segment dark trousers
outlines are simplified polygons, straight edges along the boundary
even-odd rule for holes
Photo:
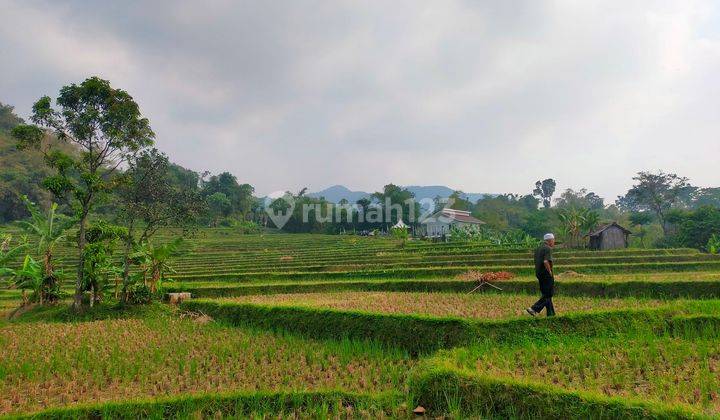
[[[546,272],[545,274],[537,275],[539,281],[540,289],[542,295],[540,299],[531,307],[533,311],[539,313],[545,308],[547,309],[546,314],[548,316],[554,316],[555,312],[552,300],[554,293],[554,278]]]

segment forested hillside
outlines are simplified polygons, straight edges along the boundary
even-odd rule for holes
[[[23,219],[30,216],[22,199],[23,194],[42,208],[49,208],[51,201],[59,202],[61,212],[69,213],[71,211],[59,197],[53,197],[52,193],[42,185],[44,180],[54,174],[54,170],[47,166],[42,151],[30,148],[21,150],[17,149],[17,140],[11,136],[12,129],[24,121],[14,113],[14,107],[0,102],[0,224]],[[218,175],[201,174],[170,162],[168,172],[173,184],[183,190],[201,194],[211,206],[201,223],[217,225],[222,222],[226,227],[240,220],[254,219],[257,208],[256,200],[253,196],[254,190],[251,185],[238,183],[236,177],[228,172],[224,172]],[[55,139],[48,135],[43,141],[49,142],[54,150],[60,150],[66,153],[74,153],[74,147],[70,144]],[[99,204],[95,212],[112,215],[115,211],[113,207],[115,200],[110,199]]]
[[[14,112],[14,107],[0,103],[0,223],[20,219],[29,215],[20,197],[25,194],[33,201],[39,203],[45,207],[50,203],[51,193],[42,187],[43,180],[51,174],[51,170],[45,165],[41,151],[32,150],[18,150],[16,146],[16,140],[11,137],[10,132],[15,126],[23,122]]]

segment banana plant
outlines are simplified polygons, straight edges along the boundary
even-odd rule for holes
[[[11,287],[22,290],[23,294],[23,304],[26,304],[30,301],[37,301],[41,304],[45,303],[46,296],[45,289],[45,279],[43,269],[40,264],[29,255],[26,255],[21,268],[13,271],[12,283]],[[26,293],[28,289],[33,292],[29,300]]]
[[[149,288],[152,293],[156,293],[164,281],[168,281],[167,275],[176,272],[171,264],[172,260],[178,253],[179,248],[183,240],[179,238],[168,243],[156,246],[149,242],[141,243],[131,257],[131,261],[139,267],[136,279],[143,282]]]
[[[10,265],[17,261],[18,257],[29,247],[26,238],[23,238],[19,244],[13,247],[11,246],[12,236],[8,234],[4,239],[0,247],[0,279],[4,277],[13,276],[15,275],[16,270],[10,267]]]
[[[596,227],[599,221],[599,215],[594,211],[587,208],[579,207],[562,208],[558,212],[558,218],[561,224],[561,230],[568,239],[568,245],[572,247],[576,247],[580,245],[580,239],[583,232],[592,230]]]
[[[59,298],[59,294],[55,292],[59,290],[58,277],[54,267],[53,254],[56,246],[67,236],[69,229],[77,222],[73,219],[60,217],[57,213],[58,204],[53,202],[45,215],[36,204],[31,202],[25,195],[22,198],[30,214],[30,220],[18,222],[19,224],[26,232],[37,237],[37,253],[42,257],[42,266],[44,279],[43,283],[46,289],[40,291],[42,301],[55,301]]]

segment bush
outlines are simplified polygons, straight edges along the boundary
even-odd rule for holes
[[[668,238],[666,243],[670,245],[688,247],[699,249],[705,249],[713,235],[720,235],[720,209],[708,206],[704,206],[696,210],[687,212],[673,212],[671,220],[675,233]]]
[[[127,290],[127,297],[126,302],[132,304],[146,304],[151,302],[153,297],[150,287],[142,283],[137,283],[128,285]]]
[[[235,219],[237,218],[227,217],[219,221],[217,225],[220,227],[231,228],[243,234],[247,234],[260,233],[262,230],[261,226],[254,222],[250,221]]]
[[[714,254],[720,254],[720,235],[718,234],[713,234],[709,239],[707,245],[707,249],[709,253]]]

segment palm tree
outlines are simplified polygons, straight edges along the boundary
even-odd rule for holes
[[[40,292],[40,301],[50,302],[55,301],[59,298],[59,291],[58,278],[53,266],[53,254],[55,247],[60,241],[66,237],[69,228],[75,224],[75,220],[68,218],[64,220],[56,215],[58,204],[52,203],[46,215],[41,212],[38,206],[30,201],[27,196],[23,196],[22,198],[31,216],[29,221],[22,221],[18,223],[29,233],[37,236],[38,243],[37,248],[38,255],[40,255],[42,260],[43,278],[42,286]]]

